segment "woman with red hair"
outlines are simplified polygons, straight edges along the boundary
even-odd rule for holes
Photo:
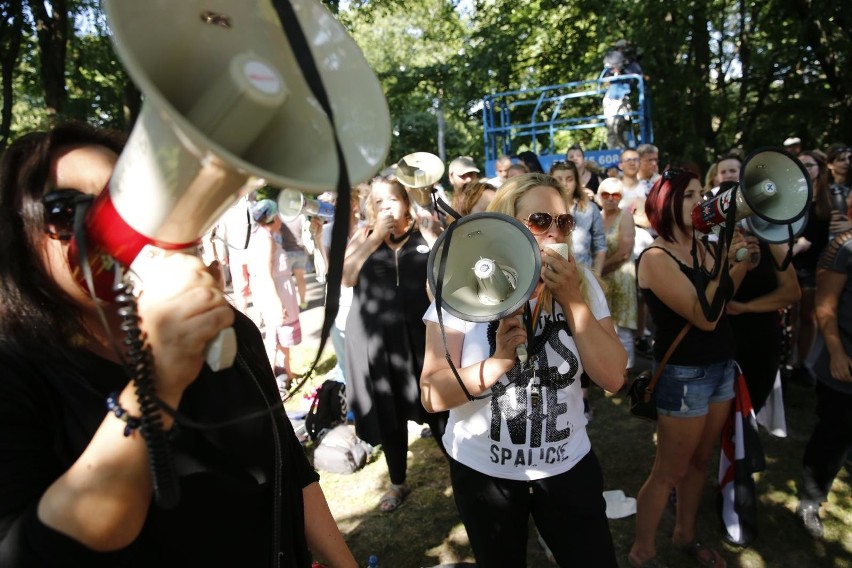
[[[656,557],[655,535],[672,488],[677,490],[677,518],[672,537],[673,545],[682,550],[703,566],[726,566],[719,552],[703,545],[696,537],[696,517],[705,481],[709,457],[718,440],[734,396],[734,336],[722,305],[729,300],[751,266],[751,254],[758,251],[757,241],[735,232],[729,244],[719,249],[717,258],[696,239],[692,225],[692,211],[702,200],[702,187],[695,173],[676,169],[667,169],[651,190],[646,201],[646,215],[658,236],[638,259],[637,280],[656,326],[654,350],[655,368],[686,323],[692,325],[673,352],[656,386],[655,399],[658,414],[656,459],[651,473],[638,494],[635,540],[628,555],[629,565],[639,567],[661,566]],[[699,294],[713,303],[709,316],[702,307]],[[703,266],[694,267],[693,250],[703,262]],[[714,271],[716,260],[729,264]],[[712,301],[720,294],[721,303]]]

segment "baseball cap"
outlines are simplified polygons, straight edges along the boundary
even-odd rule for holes
[[[800,145],[802,140],[798,137],[788,137],[783,143],[784,146]]]
[[[275,201],[268,199],[262,199],[252,204],[250,208],[252,219],[258,223],[269,223],[278,211],[277,203]]]
[[[449,170],[449,174],[463,175],[467,173],[474,172],[480,173],[480,171],[476,166],[472,158],[466,156],[462,156],[455,159],[450,163]]]

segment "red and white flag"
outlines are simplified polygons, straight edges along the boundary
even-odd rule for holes
[[[765,458],[758,434],[756,418],[750,399],[743,374],[740,368],[735,383],[735,397],[728,420],[723,428],[721,436],[721,448],[718,477],[719,493],[717,500],[717,506],[723,530],[723,537],[728,543],[745,547],[757,537],[757,501],[753,473],[761,471],[765,468]]]

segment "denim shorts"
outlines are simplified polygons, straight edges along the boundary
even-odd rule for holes
[[[723,402],[734,398],[734,383],[736,368],[733,359],[702,366],[690,366],[667,364],[655,389],[655,397],[658,413],[667,416],[688,418],[707,415],[710,404]]]
[[[286,251],[287,259],[287,265],[291,272],[295,270],[305,270],[307,262],[307,254],[303,251],[291,250],[293,251]]]

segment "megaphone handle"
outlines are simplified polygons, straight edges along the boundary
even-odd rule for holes
[[[214,372],[231,367],[235,359],[237,351],[237,344],[235,331],[231,328],[221,329],[215,338],[208,343],[204,350],[205,360]],[[130,274],[138,279],[144,288],[145,275],[158,269],[155,261],[171,253],[151,245],[146,245],[140,252],[132,263]]]
[[[528,358],[528,354],[527,350],[526,345],[523,344],[516,347],[516,354],[519,360],[522,365],[526,364]],[[517,318],[521,324],[522,328],[525,324],[522,316],[517,316]]]

